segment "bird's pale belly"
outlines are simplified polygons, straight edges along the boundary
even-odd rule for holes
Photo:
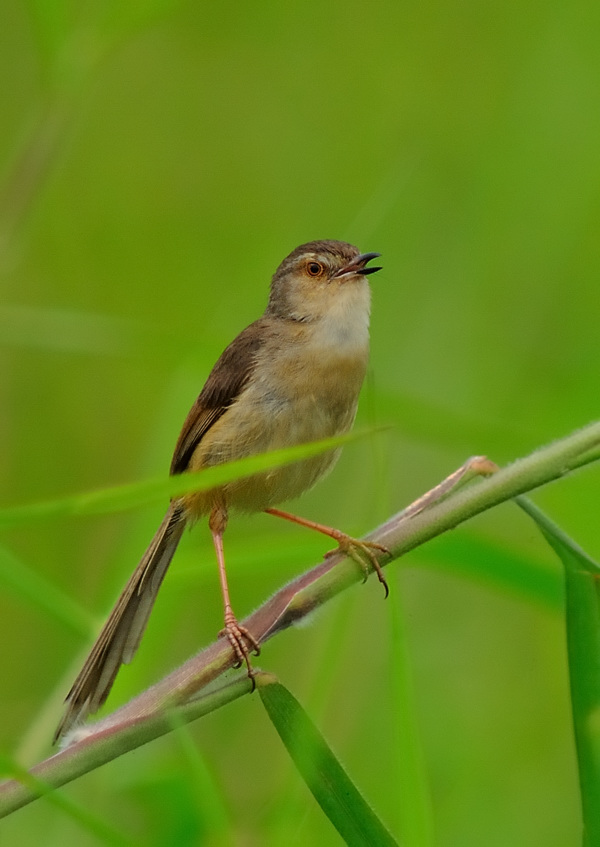
[[[278,389],[269,379],[269,391],[258,378],[242,397],[216,423],[201,442],[191,462],[191,468],[198,469],[269,451],[342,434],[351,428],[356,412],[359,392],[364,370],[356,368],[355,380],[341,379],[337,368],[330,368],[321,380],[306,380],[299,392],[297,379],[293,398],[285,385]],[[196,516],[208,513],[215,503],[220,502],[226,507],[249,512],[260,511],[297,497],[310,488],[334,466],[340,450],[333,450],[295,463],[235,481],[216,491],[200,493],[186,498],[187,509]]]

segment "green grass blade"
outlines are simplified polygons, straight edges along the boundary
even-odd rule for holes
[[[511,546],[497,544],[491,540],[466,532],[459,534],[447,533],[427,545],[412,552],[404,566],[412,567],[417,563],[444,573],[453,573],[496,590],[501,590],[528,602],[537,604],[561,614],[564,607],[564,587],[562,578],[558,571],[519,553]]]
[[[348,845],[359,847],[392,847],[397,844],[390,833],[377,817],[348,776],[307,714],[290,692],[280,684],[263,675],[258,681],[258,689],[265,709],[305,782],[326,815]]]
[[[0,774],[8,776],[20,782],[34,792],[45,797],[54,806],[63,813],[79,824],[82,829],[97,838],[100,843],[120,847],[135,847],[138,842],[118,831],[80,805],[74,802],[64,794],[56,791],[24,768],[20,766],[6,755],[0,754]]]
[[[66,594],[34,570],[27,566],[5,547],[0,546],[0,585],[5,587],[45,614],[49,614],[56,620],[85,638],[89,638],[94,629],[94,623],[92,617],[88,614]]]
[[[122,511],[196,491],[204,491],[231,481],[307,458],[337,447],[365,435],[367,431],[363,430],[336,437],[278,450],[245,458],[194,473],[188,473],[89,492],[55,500],[8,508],[0,509],[0,529],[23,525],[39,520],[46,520],[62,516],[110,513]]]
[[[598,590],[599,566],[557,526],[526,498],[518,497],[518,503],[536,522],[542,533],[563,564],[565,577],[565,603],[567,646],[572,709],[584,824],[585,844],[589,847],[600,847],[600,610]]]

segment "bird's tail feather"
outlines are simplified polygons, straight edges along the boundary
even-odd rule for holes
[[[121,665],[131,661],[138,647],[159,589],[185,527],[186,519],[182,504],[173,502],[143,557],[126,585],[66,698],[66,710],[55,736],[55,742],[74,725],[98,709],[106,700]]]

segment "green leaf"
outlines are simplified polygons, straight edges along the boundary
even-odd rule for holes
[[[29,524],[34,521],[72,515],[100,514],[122,511],[196,491],[204,491],[231,481],[307,458],[337,447],[365,435],[367,431],[363,430],[344,435],[248,457],[197,472],[183,474],[89,492],[60,499],[4,509],[0,509],[0,529]]]
[[[327,816],[347,844],[357,847],[391,847],[397,843],[362,796],[336,758],[320,733],[299,703],[287,689],[265,673],[257,679],[259,693],[265,709],[308,787]]]
[[[585,834],[585,844],[589,847],[600,847],[600,611],[598,591],[600,568],[596,562],[526,498],[520,496],[516,501],[536,522],[543,535],[559,557],[564,567],[566,629],[571,701]]]

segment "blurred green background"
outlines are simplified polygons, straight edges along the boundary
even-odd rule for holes
[[[598,326],[600,250],[600,6],[594,2],[336,2],[276,3],[58,2],[3,0],[0,60],[0,464],[0,504],[8,506],[165,474],[180,425],[222,347],[264,309],[271,272],[295,245],[314,238],[341,238],[382,253],[385,270],[373,278],[372,358],[358,418],[361,426],[392,424],[392,429],[347,446],[335,472],[295,507],[299,513],[360,535],[441,480],[471,454],[484,453],[503,464],[596,418],[600,359]],[[391,565],[388,603],[375,580],[352,590],[321,612],[308,628],[291,631],[266,646],[259,665],[277,674],[304,704],[378,813],[406,844],[566,847],[580,843],[580,814],[568,698],[559,567],[526,517],[507,504]],[[63,789],[70,798],[146,845],[336,845],[339,839],[298,778],[256,697],[246,698],[190,727],[192,746],[168,736]],[[0,575],[1,749],[29,765],[46,754],[64,695],[91,641],[89,626],[102,620],[155,530],[164,506],[135,513],[37,524],[3,535]],[[117,706],[216,636],[223,615],[208,528],[201,524],[180,546],[135,663],[120,674],[108,706]],[[262,515],[232,520],[226,540],[234,607],[242,617],[288,579],[319,559],[328,545],[312,534]],[[592,555],[600,555],[597,469],[592,468],[535,494],[536,501]],[[427,781],[435,838],[410,839],[405,820],[405,716],[397,712],[402,657],[414,690],[417,743]],[[85,845],[100,842],[44,800],[2,822],[6,844]],[[76,603],[15,588],[26,568],[38,574]]]

